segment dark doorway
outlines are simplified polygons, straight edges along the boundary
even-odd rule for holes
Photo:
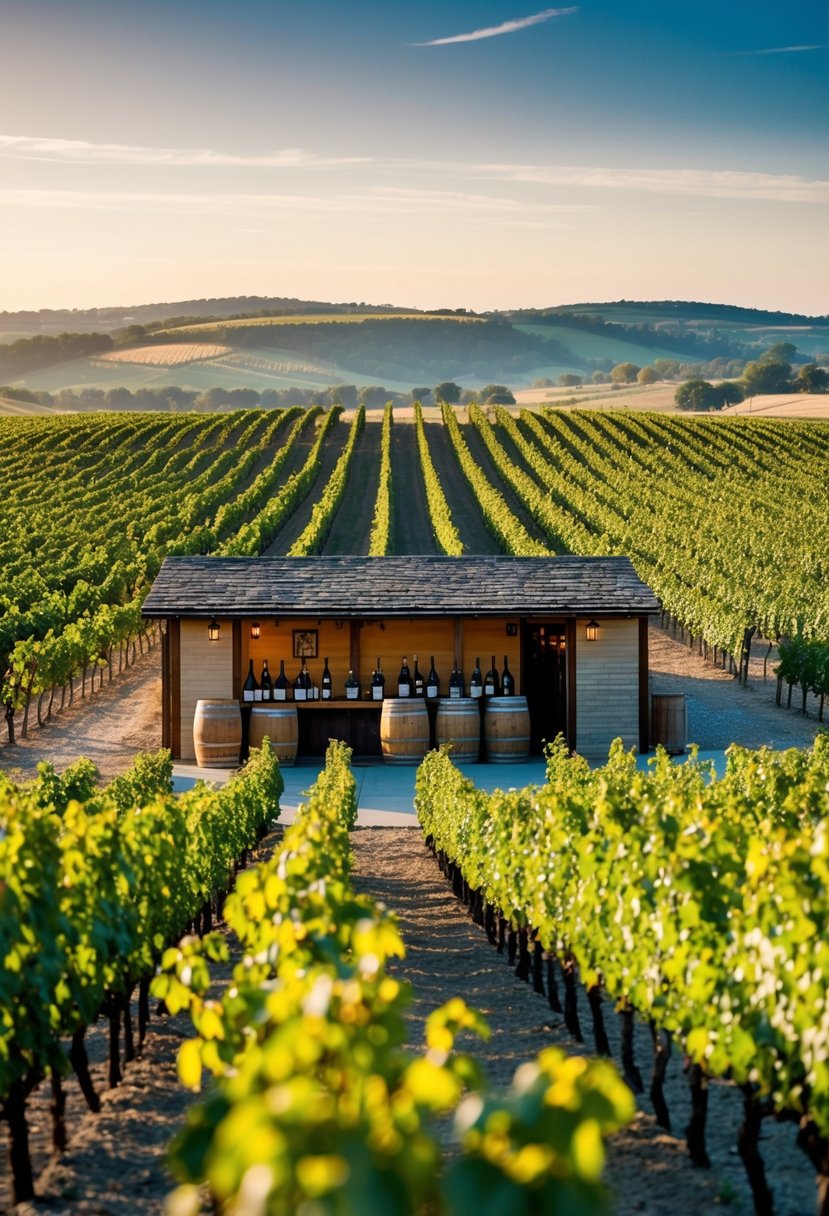
[[[563,622],[525,622],[523,628],[522,663],[522,691],[527,698],[531,724],[531,751],[538,754],[541,750],[544,742],[551,742],[559,732],[567,734],[566,648],[566,630]]]

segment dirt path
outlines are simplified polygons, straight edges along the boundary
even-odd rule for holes
[[[543,544],[548,544],[545,535],[525,507],[515,492],[501,477],[497,466],[477,429],[471,423],[461,424],[461,429],[475,462],[495,489],[503,496],[510,510],[526,530],[529,536]]]
[[[40,729],[34,720],[34,709],[30,713],[29,738],[13,745],[0,745],[0,768],[14,776],[28,777],[36,775],[37,763],[49,760],[59,772],[80,756],[86,756],[96,764],[104,780],[108,780],[128,768],[137,752],[158,749],[161,745],[161,647],[157,644],[128,671],[83,701],[78,696],[73,707],[53,716],[52,722]]]
[[[368,553],[375,505],[379,481],[382,418],[367,413],[366,423],[352,455],[344,496],[334,516],[330,531],[322,550],[323,555],[364,555]]]
[[[314,505],[327,482],[347,441],[348,428],[341,415],[323,444],[320,466],[316,477],[308,488],[304,497],[296,506],[271,544],[265,551],[265,555],[276,556],[285,554],[302,533],[310,521]],[[304,431],[300,438],[301,461],[295,467],[302,468],[315,439],[315,431]]]
[[[391,438],[392,491],[392,521],[391,552],[397,555],[420,554],[435,554],[438,550],[432,530],[413,422],[411,419],[401,422],[395,409]]]

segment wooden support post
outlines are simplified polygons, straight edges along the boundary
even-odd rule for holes
[[[577,631],[575,619],[571,619],[566,622],[567,687],[567,743],[570,750],[575,750],[577,743],[577,710],[576,687],[576,643]]]
[[[181,644],[180,621],[177,617],[169,621],[168,632],[169,636],[170,658],[170,707],[171,713],[170,746],[173,757],[177,759],[181,758]]]
[[[639,617],[639,753],[645,753],[649,751],[650,745],[649,715],[649,680],[648,617]]]
[[[171,738],[171,718],[170,643],[169,633],[171,623],[168,619],[162,635],[161,658],[162,680],[162,733],[161,744],[163,748],[171,749],[172,745]]]

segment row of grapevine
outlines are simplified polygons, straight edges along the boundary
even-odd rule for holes
[[[379,480],[368,550],[369,556],[384,556],[389,552],[391,540],[393,489],[392,485],[391,444],[393,417],[393,404],[390,400],[384,408],[381,438],[381,455]]]
[[[459,1033],[487,1034],[482,1018],[456,997],[427,1017],[425,1049],[406,1050],[406,1011],[411,995],[407,985],[388,974],[387,961],[405,953],[393,916],[351,888],[349,831],[356,813],[355,783],[344,744],[330,744],[325,767],[273,858],[241,876],[225,907],[228,924],[239,938],[242,960],[235,965],[231,986],[219,1000],[208,998],[208,959],[228,958],[225,938],[188,939],[168,951],[155,990],[170,1008],[189,1008],[197,1034],[180,1050],[179,1069],[183,1082],[198,1090],[205,1069],[215,1078],[171,1150],[172,1167],[182,1183],[172,1202],[180,1216],[201,1211],[203,1184],[221,1209],[251,1210],[255,1191],[256,1210],[284,1216],[303,1211],[336,1212],[343,1216],[408,1216],[436,1209],[450,1216],[493,1210],[490,1195],[498,1195],[498,1211],[522,1214],[545,1211],[597,1212],[602,1204],[602,1138],[632,1116],[631,1095],[608,1063],[571,1059],[551,1048],[518,1071],[512,1091],[501,1099],[487,1092],[481,1068],[472,1057],[454,1050]],[[455,1111],[461,1152],[443,1164],[436,1119]]]
[[[3,914],[0,924],[0,1097],[9,1128],[16,1201],[31,1198],[33,1191],[25,1106],[29,1093],[48,1074],[57,1093],[62,1075],[73,1068],[90,1108],[100,1107],[88,1069],[84,1038],[88,1025],[102,1013],[110,1025],[110,1085],[120,1081],[120,1040],[122,1024],[128,1060],[135,1054],[129,1000],[139,985],[139,1038],[148,1016],[149,983],[166,944],[177,939],[192,923],[209,924],[212,906],[224,900],[237,862],[264,832],[265,826],[277,813],[283,778],[269,748],[262,748],[225,787],[214,790],[201,785],[176,798],[170,793],[172,768],[168,752],[137,759],[132,771],[101,791],[92,785],[90,766],[82,762],[60,778],[46,765],[38,780],[19,787],[0,777],[0,886]],[[56,1127],[55,1142],[65,1141],[64,1129]],[[58,1119],[63,1104],[54,1103]]]
[[[430,520],[435,539],[441,552],[451,556],[458,556],[465,550],[457,530],[452,521],[451,512],[438,476],[434,467],[428,445],[420,401],[414,404],[414,420],[419,456],[420,468],[424,484]]]
[[[693,1160],[705,1165],[705,1088],[709,1077],[727,1077],[744,1089],[748,1134],[741,1148],[751,1160],[751,1182],[760,1211],[771,1211],[757,1143],[762,1117],[775,1113],[800,1125],[798,1141],[817,1171],[825,1210],[829,1167],[829,1024],[824,1014],[829,959],[829,738],[821,735],[810,752],[730,749],[726,776],[714,781],[707,766],[692,761],[677,767],[661,752],[649,773],[637,772],[634,758],[615,744],[606,767],[593,771],[560,741],[548,750],[547,785],[487,796],[439,753],[430,753],[417,774],[416,808],[424,833],[446,869],[458,872],[474,893],[476,916],[496,939],[499,920],[519,936],[523,967],[557,956],[565,975],[567,1024],[580,1035],[570,996],[577,969],[589,991],[598,1051],[604,1049],[600,991],[605,989],[625,1018],[637,1012],[658,1031],[651,1091],[659,1123],[670,1126],[662,1085],[672,1035],[691,1060],[693,1115],[686,1135]],[[623,1036],[623,1062],[630,1085],[641,1088],[629,1034]],[[551,1002],[558,999],[551,966]]]
[[[445,403],[442,407],[443,420],[462,472],[469,484],[477,500],[488,528],[508,553],[520,556],[550,556],[552,551],[531,537],[523,525],[512,512],[502,494],[488,480],[475,461],[462,434],[453,408]]]
[[[288,556],[305,556],[319,552],[330,529],[334,515],[344,495],[354,450],[365,425],[365,407],[361,404],[352,421],[347,441],[327,483],[314,503],[310,522],[288,551]]]

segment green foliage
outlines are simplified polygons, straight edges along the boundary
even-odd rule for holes
[[[517,1201],[516,1212],[554,1212],[576,1197],[585,1216],[601,1211],[602,1137],[633,1117],[632,1098],[612,1067],[547,1052],[521,1069],[503,1103],[487,1092],[480,1065],[455,1045],[460,1035],[488,1036],[484,1020],[457,997],[428,1014],[423,1048],[415,1053],[405,1047],[409,986],[388,975],[387,962],[405,953],[393,916],[351,889],[349,832],[355,821],[356,797],[348,747],[331,743],[324,768],[273,859],[242,874],[224,909],[229,924],[239,939],[242,956],[219,1000],[208,997],[209,961],[226,956],[223,938],[188,939],[166,952],[155,990],[172,1009],[188,1008],[197,1034],[180,1048],[179,1073],[188,1088],[199,1090],[205,1070],[214,1080],[201,1104],[192,1109],[172,1149],[172,1169],[182,1184],[170,1202],[180,1216],[200,1211],[200,1186],[206,1183],[214,1203],[234,1210],[248,1203],[255,1188],[257,1211],[283,1216],[306,1210],[353,1216],[411,1216],[431,1209],[462,1216],[493,1181]],[[457,1111],[462,1156],[444,1173],[435,1118]]]
[[[380,475],[369,544],[369,556],[385,556],[389,551],[392,516],[393,489],[392,484],[391,451],[391,439],[393,420],[393,403],[386,402],[382,425]]]
[[[450,405],[455,404],[460,400],[461,394],[461,387],[455,383],[450,381],[445,381],[436,385],[433,391],[436,404],[446,404]]]
[[[414,403],[414,418],[420,463],[424,484],[432,529],[438,546],[443,553],[452,556],[457,556],[464,552],[464,548],[460,536],[452,521],[450,509],[430,455],[420,401]]]
[[[829,372],[815,364],[807,364],[800,368],[794,382],[794,386],[797,391],[812,394],[824,394],[829,392]]]
[[[743,385],[745,396],[782,393],[786,393],[792,391],[791,375],[792,371],[791,366],[788,362],[764,357],[760,360],[747,364],[743,374]]]
[[[344,494],[354,450],[365,424],[365,406],[361,404],[354,416],[344,448],[326,485],[314,503],[310,521],[302,533],[288,551],[288,556],[303,556],[319,552],[329,532],[333,518]]]
[[[416,774],[416,808],[425,836],[458,867],[466,880],[517,926],[531,926],[544,948],[576,961],[585,984],[602,983],[609,993],[681,1040],[686,1053],[712,1076],[729,1076],[738,1084],[751,1086],[778,1109],[813,1118],[823,1136],[829,1134],[829,1027],[821,1014],[829,967],[829,735],[823,735],[809,752],[729,749],[726,775],[719,781],[695,759],[677,766],[660,750],[648,773],[637,772],[635,758],[615,742],[605,767],[591,771],[583,759],[569,756],[563,739],[548,748],[547,783],[542,787],[489,795],[477,789],[441,752],[430,753]]]
[[[615,365],[610,372],[611,382],[617,384],[632,383],[636,382],[639,373],[641,369],[637,364],[627,361]]]

